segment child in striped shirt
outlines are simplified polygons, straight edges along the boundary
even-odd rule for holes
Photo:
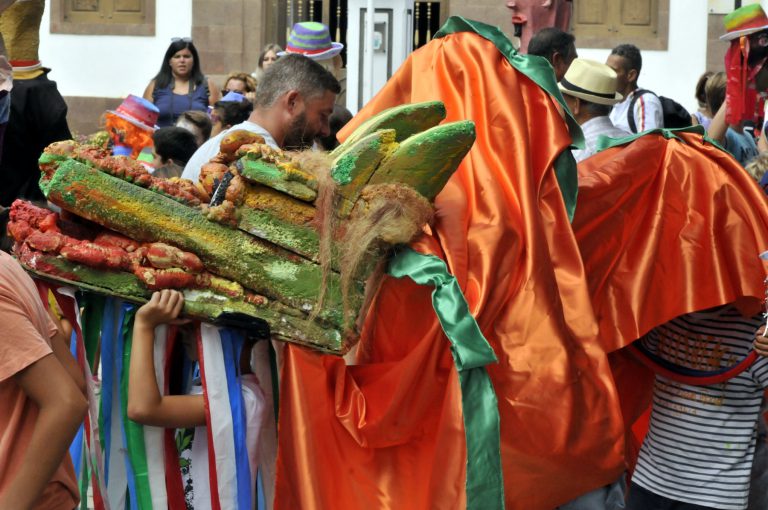
[[[768,385],[768,358],[761,357],[743,372],[720,384],[697,386],[682,383],[657,375],[654,384],[652,414],[648,433],[643,443],[631,484],[627,506],[627,510],[673,509],[686,510],[718,509],[729,510],[743,510],[747,508],[751,471],[757,435],[757,427],[764,390]],[[654,329],[640,340],[644,347],[665,360],[686,369],[709,372],[730,368],[750,353],[758,330],[763,323],[762,314],[745,318],[734,306],[728,305],[708,310],[686,314]]]

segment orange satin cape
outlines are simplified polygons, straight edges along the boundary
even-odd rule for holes
[[[608,362],[596,339],[597,330],[579,254],[555,170],[555,163],[572,140],[554,97],[514,66],[492,41],[469,30],[442,35],[412,54],[382,90],[339,135],[342,139],[364,120],[383,109],[408,102],[443,100],[449,121],[468,119],[476,121],[477,142],[436,200],[436,220],[431,232],[412,245],[415,250],[441,257],[457,280],[479,325],[500,360],[488,368],[499,402],[502,458],[506,509],[549,510],[588,490],[614,480],[624,468],[623,424]],[[282,369],[276,509],[465,509],[466,452],[458,380],[449,349],[430,302],[431,289],[388,277],[383,283],[364,328],[356,365],[295,346],[287,346]],[[544,60],[514,55],[521,65],[545,70]]]
[[[765,297],[765,267],[758,255],[768,249],[768,204],[764,192],[733,158],[704,137],[700,127],[681,131],[661,130],[615,142],[613,146],[579,163],[579,199],[573,226],[586,272],[590,295],[600,328],[599,342],[610,358],[627,426],[631,427],[649,406],[652,374],[621,349],[653,328],[683,314],[733,302],[749,315],[756,313]],[[636,437],[627,455],[632,461],[644,433],[642,423],[635,427]]]

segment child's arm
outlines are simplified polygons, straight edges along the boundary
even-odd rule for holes
[[[179,291],[163,290],[153,294],[150,300],[137,311],[134,325],[129,376],[129,384],[127,414],[130,419],[146,425],[179,428],[206,425],[203,395],[162,396],[157,385],[153,356],[154,330],[156,326],[174,321],[183,307],[183,296]]]
[[[39,413],[21,464],[11,473],[11,480],[0,496],[0,509],[30,509],[35,507],[34,503],[42,493],[65,456],[87,410],[87,402],[67,372],[55,356],[49,354],[35,362],[14,376],[16,382],[28,397],[38,405]]]
[[[726,133],[728,126],[726,120],[726,115],[727,107],[725,101],[721,106],[714,116],[708,129],[708,136],[722,145],[725,144]]]

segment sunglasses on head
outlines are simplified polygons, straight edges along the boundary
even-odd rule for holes
[[[174,43],[178,42],[191,43],[194,41],[191,37],[174,37],[170,40]]]

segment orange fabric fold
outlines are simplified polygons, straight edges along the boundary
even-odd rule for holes
[[[609,356],[627,430],[627,461],[632,467],[646,431],[654,375],[622,348],[657,326],[683,314],[733,302],[741,306],[748,315],[758,312],[765,295],[766,270],[758,255],[768,249],[768,207],[764,192],[732,157],[703,139],[701,134],[677,132],[678,139],[667,139],[659,134],[644,135],[630,144],[607,149],[579,164],[579,199],[573,225],[586,271],[590,295],[599,324],[601,346]]]
[[[499,358],[499,364],[487,367],[499,400],[506,507],[510,509],[548,510],[584,492],[614,480],[623,469],[623,425],[609,364],[595,337],[597,330],[582,264],[554,172],[553,162],[570,144],[570,135],[553,99],[506,60],[492,43],[472,33],[457,33],[438,38],[413,54],[385,87],[355,118],[340,139],[376,112],[398,104],[431,100],[445,101],[449,121],[472,118],[477,124],[477,142],[436,201],[436,220],[431,232],[412,245],[416,250],[443,258],[458,281],[478,324]],[[340,359],[288,345],[282,375],[276,509],[459,509],[465,507],[466,454],[458,379],[445,338],[431,306],[430,291],[405,280],[386,278],[364,328],[356,366],[348,366]]]
[[[645,135],[628,145],[608,149],[579,164],[579,199],[573,226],[585,266],[591,299],[599,321],[601,345],[607,353],[627,345],[654,327],[682,314],[736,301],[756,311],[765,297],[765,268],[758,255],[768,249],[768,207],[764,192],[732,157],[694,133],[677,133],[678,138],[667,139],[658,134]]]

